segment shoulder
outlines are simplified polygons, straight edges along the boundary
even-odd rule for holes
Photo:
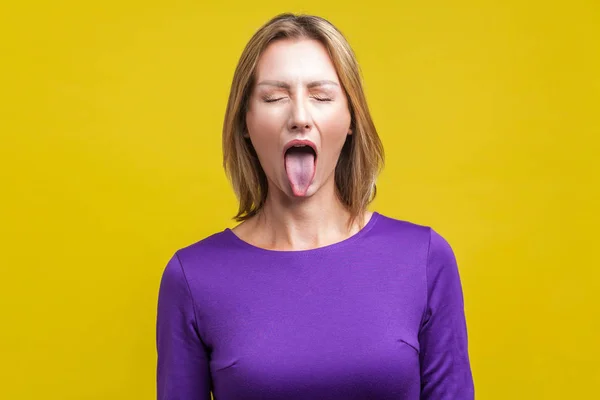
[[[373,217],[377,218],[376,224],[378,229],[388,231],[386,232],[395,233],[412,234],[415,235],[422,234],[427,231],[431,227],[411,221],[396,218],[383,214],[379,213],[375,213]]]
[[[240,246],[236,246],[231,237],[232,233],[226,230],[209,235],[195,242],[178,248],[171,253],[171,257],[163,273],[163,281],[175,282],[180,289],[186,287],[197,297],[202,293],[210,293],[210,288],[225,279],[224,266],[235,264],[236,260],[240,260]]]
[[[423,268],[419,270],[424,274],[427,284],[427,292],[429,297],[442,296],[444,302],[461,299],[461,291],[459,271],[454,251],[448,240],[432,227],[411,222],[381,216],[376,225],[382,224],[378,228],[387,235],[388,247],[394,252],[400,252],[404,250],[402,254],[409,257]]]
[[[395,218],[378,213],[376,214],[377,220],[373,230],[376,235],[383,240],[388,241],[392,244],[404,243],[412,248],[424,251],[428,258],[440,256],[450,257],[454,255],[451,246],[444,236],[443,236],[431,226],[422,224],[412,221]]]
[[[429,226],[417,223],[417,222],[400,219],[378,213],[374,215],[377,218],[374,229],[379,235],[386,236],[392,240],[402,239],[425,244],[428,243],[431,234],[432,228]]]
[[[221,255],[225,252],[231,250],[231,239],[228,230],[223,230],[210,235],[187,245],[178,248],[175,253],[182,265],[184,265],[200,258],[204,259],[209,258],[213,255]]]

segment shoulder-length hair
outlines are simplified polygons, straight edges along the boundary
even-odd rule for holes
[[[245,121],[248,104],[255,82],[255,69],[261,55],[271,42],[284,39],[312,39],[321,42],[328,52],[347,97],[350,114],[352,135],[348,135],[340,155],[335,171],[336,194],[350,213],[350,223],[363,213],[376,194],[376,179],[384,163],[384,150],[368,108],[363,88],[359,66],[353,51],[342,33],[324,18],[308,15],[296,15],[289,13],[283,13],[273,18],[260,28],[248,42],[242,53],[234,74],[224,120],[222,141],[223,153],[223,165],[239,201],[239,210],[234,218],[238,221],[243,221],[257,214],[263,206],[267,197],[268,183],[250,140],[243,136],[247,130]]]

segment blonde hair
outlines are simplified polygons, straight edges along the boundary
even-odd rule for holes
[[[257,214],[264,205],[267,195],[268,183],[255,151],[250,141],[243,136],[246,131],[245,119],[249,100],[255,81],[255,69],[261,55],[271,42],[283,39],[312,39],[321,42],[328,52],[347,97],[351,120],[352,135],[348,135],[335,169],[336,194],[350,213],[350,223],[363,213],[376,194],[375,181],[384,163],[384,150],[369,112],[363,88],[359,66],[353,51],[344,36],[326,19],[310,15],[296,15],[289,13],[283,13],[273,18],[260,28],[252,37],[243,51],[234,74],[224,120],[222,141],[223,151],[223,165],[239,201],[239,210],[234,218],[238,221],[243,221]]]

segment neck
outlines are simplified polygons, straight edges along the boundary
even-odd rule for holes
[[[265,203],[252,225],[255,239],[260,247],[281,250],[305,250],[324,246],[341,241],[355,234],[360,229],[358,223],[348,224],[350,214],[338,198],[335,192],[335,186],[332,184],[321,187],[319,191],[309,198],[291,198],[277,190],[270,191]],[[357,219],[362,222],[363,215]]]

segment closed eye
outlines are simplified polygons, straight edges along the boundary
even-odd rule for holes
[[[270,103],[276,102],[280,100],[284,99],[284,97],[279,97],[277,98],[267,98],[263,99],[265,102]]]
[[[287,97],[274,97],[276,98],[271,97],[267,97],[262,100],[267,103],[273,103],[284,99]],[[333,101],[333,99],[328,97],[317,96],[313,96],[311,97],[320,102],[328,102]]]

